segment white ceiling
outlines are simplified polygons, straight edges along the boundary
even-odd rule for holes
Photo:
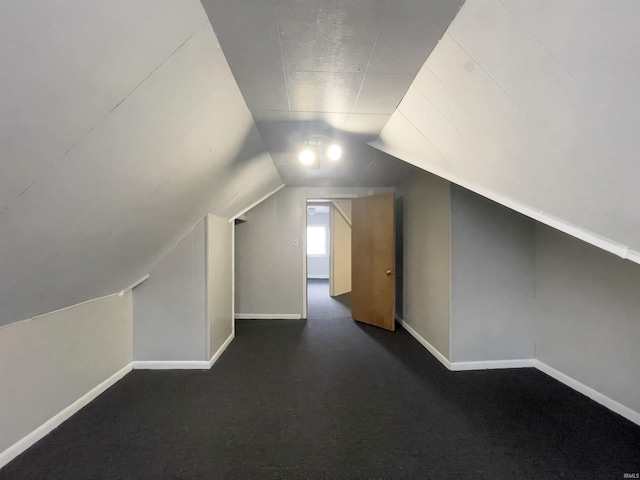
[[[295,186],[392,186],[397,184],[412,170],[409,165],[369,147],[366,143],[375,139],[399,103],[420,68],[458,11],[463,0],[241,0],[203,0],[203,4],[240,88],[284,182]],[[318,171],[301,166],[297,157],[306,135],[326,134],[339,142],[344,150],[343,161],[334,165],[325,165]]]
[[[638,155],[640,145],[640,4],[637,0],[595,1],[569,0],[561,1],[467,0],[382,132],[377,146],[389,153],[488,196],[601,247],[640,262],[640,164]]]
[[[143,275],[207,212],[231,217],[282,184],[281,180],[226,61],[199,0],[164,1],[144,0],[0,0],[0,285],[0,326],[120,290]]]

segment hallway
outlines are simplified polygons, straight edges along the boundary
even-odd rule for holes
[[[590,479],[621,478],[623,473],[639,471],[640,439],[638,427],[534,369],[450,373],[401,328],[392,333],[352,322],[347,307],[329,297],[326,282],[310,282],[309,320],[305,321],[285,320],[237,320],[236,339],[210,371],[134,371],[0,472],[0,479],[35,478],[48,479],[99,478],[153,479],[382,478]]]

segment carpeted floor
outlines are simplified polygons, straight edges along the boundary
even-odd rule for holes
[[[310,282],[310,320],[237,321],[236,339],[210,371],[134,371],[55,431],[0,471],[0,479],[397,479],[623,479],[623,474],[640,472],[640,428],[534,369],[469,372],[449,372],[401,328],[393,333],[354,323],[346,306],[328,297],[326,282]]]

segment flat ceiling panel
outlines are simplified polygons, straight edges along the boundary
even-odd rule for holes
[[[340,141],[345,149],[358,142],[365,144],[377,136],[402,97],[411,81],[459,7],[461,0],[401,0],[392,2],[388,0],[279,0],[267,1],[203,0],[204,5],[250,109],[274,161],[286,182],[293,185],[321,182],[326,185],[333,181],[360,182],[360,177],[376,172],[384,176],[368,183],[388,182],[387,172],[371,167],[365,170],[361,167],[369,164],[370,148],[356,148],[353,153],[364,158],[349,158],[353,168],[341,167],[339,177],[330,172],[326,174],[297,166],[297,153],[305,136],[315,134],[326,135]],[[288,106],[281,100],[285,90],[288,94]],[[285,76],[276,75],[276,71],[285,68]],[[387,73],[389,76],[368,76],[372,73]],[[286,110],[289,115],[273,113]]]
[[[363,79],[363,74],[348,73],[311,72],[287,71],[287,82],[291,111],[315,111],[339,113],[352,113],[359,89]]]
[[[371,114],[391,114],[396,109],[402,98],[413,81],[414,75],[378,74],[367,74],[364,79],[354,111],[354,113]]]
[[[338,2],[331,0],[318,0],[307,2],[292,0],[275,0],[281,34],[282,46],[285,68],[294,71],[308,71],[365,73],[378,31],[383,19],[387,5],[386,0],[350,0]]]

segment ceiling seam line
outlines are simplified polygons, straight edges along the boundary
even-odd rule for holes
[[[513,159],[521,158],[509,149],[498,137],[496,133],[490,128],[484,120],[470,110],[468,106],[457,96],[431,68],[427,64],[426,68],[441,85],[444,89],[448,91],[451,95],[468,114],[479,124],[483,131],[490,137]],[[460,132],[459,128],[452,123],[431,101],[418,87],[417,89],[418,93],[430,103],[441,115],[447,123],[457,130],[462,138],[466,140],[471,147],[478,152],[479,155],[486,159],[465,136]],[[404,117],[408,119],[404,113]],[[404,112],[400,111],[401,114]]]
[[[451,169],[455,171],[455,167],[452,165],[447,156],[445,156],[435,144],[412,122],[410,118],[401,111],[399,111],[399,114],[406,119],[408,123],[428,142],[432,147],[437,154],[449,165]],[[417,168],[422,168],[421,166]]]
[[[363,76],[360,87],[357,94],[351,113],[351,115],[347,124],[347,128],[351,127],[350,126],[352,117],[355,111],[364,83],[367,74],[370,66],[371,60],[375,51],[378,39],[381,32],[382,26],[384,22],[388,7],[388,1],[385,6],[381,21],[374,42]]]
[[[145,82],[149,78],[165,64],[176,53],[204,27],[209,22],[208,20],[201,25],[164,60],[126,95],[84,134],[68,149],[55,161],[29,186],[9,203],[5,208],[0,211],[0,216],[9,209],[18,200],[51,171],[64,161],[65,157],[88,136],[107,118]]]
[[[292,119],[290,98],[288,85],[287,78],[287,71],[285,66],[284,57],[282,46],[281,33],[278,16],[277,7],[275,1],[276,0],[272,0],[272,4],[273,6],[276,23],[277,32],[280,52],[285,89],[288,107],[289,119],[290,120]]]
[[[501,83],[496,80],[468,50],[449,32],[446,33],[472,61],[481,69],[494,84],[518,106],[533,122],[535,124],[552,140],[555,145],[564,150],[565,146],[560,144],[558,140],[547,130],[535,116],[531,113],[515,98],[506,90]]]
[[[500,2],[503,6],[513,17],[517,21],[548,55],[551,56],[572,79],[585,90],[588,95],[596,95],[596,92],[591,92],[590,89],[576,78],[573,75],[557,57],[548,49],[545,46],[523,21],[505,4],[503,0],[500,0]]]
[[[485,161],[488,161],[487,157],[462,133],[458,127],[457,128],[432,101],[420,91],[418,89],[418,94],[428,102],[440,116],[445,123],[455,130],[465,144]],[[506,147],[494,136],[492,132],[487,129],[480,120],[467,109],[464,105],[451,91],[447,89],[439,78],[429,69],[428,70],[433,74],[437,81],[441,83],[444,87],[459,103],[466,112],[479,122],[482,128],[489,137],[493,138],[496,142],[511,158],[515,159],[520,158],[513,153]],[[441,128],[437,126],[435,126],[439,133],[444,136],[450,141],[454,142],[457,140],[453,138]],[[400,109],[399,113],[426,138],[425,136],[408,117]],[[452,168],[453,168],[447,157],[443,157]],[[410,99],[406,100],[416,106],[418,105]],[[435,122],[431,121],[434,126]]]

